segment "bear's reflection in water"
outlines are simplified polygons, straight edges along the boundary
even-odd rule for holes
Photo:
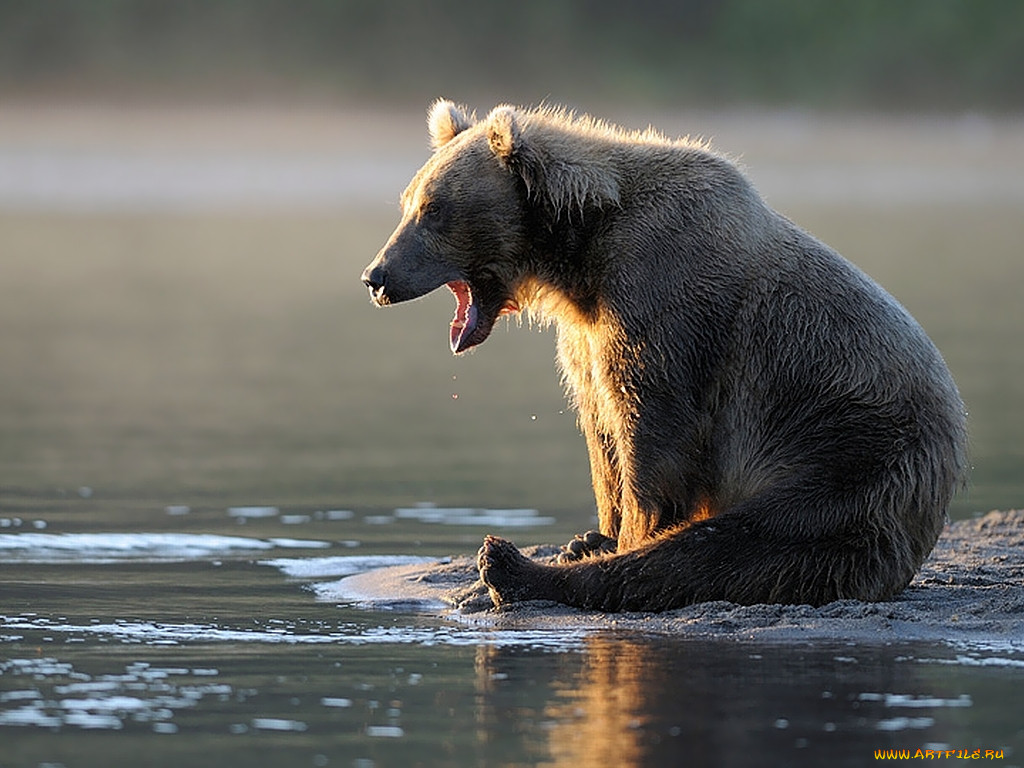
[[[584,653],[542,654],[484,646],[477,651],[477,729],[490,754],[499,754],[504,741],[523,744],[537,765],[562,766],[761,765],[821,765],[841,755],[871,758],[874,749],[903,743],[906,737],[921,741],[922,732],[906,733],[879,731],[879,721],[894,714],[879,703],[877,692],[921,690],[918,668],[893,652],[869,653],[842,644],[770,646],[725,642],[598,636],[587,640]]]

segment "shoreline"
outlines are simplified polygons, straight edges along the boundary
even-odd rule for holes
[[[742,606],[724,602],[702,603],[662,613],[603,613],[576,609],[549,602],[526,602],[494,609],[478,581],[474,557],[462,556],[443,562],[390,567],[351,576],[330,585],[330,596],[372,609],[411,610],[502,630],[631,631],[687,638],[718,638],[789,643],[816,640],[881,643],[919,641],[989,645],[993,647],[1024,647],[1024,510],[993,511],[980,518],[947,524],[934,550],[910,585],[893,599],[878,604],[844,599],[817,608],[804,605],[762,605]],[[531,557],[543,561],[558,551],[554,546],[540,546],[523,550]]]

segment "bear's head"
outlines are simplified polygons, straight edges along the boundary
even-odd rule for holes
[[[428,124],[434,153],[401,194],[402,221],[361,277],[378,307],[417,298],[446,284],[458,302],[450,328],[450,347],[456,355],[481,343],[488,337],[499,315],[521,310],[521,288],[527,281],[542,277],[535,232],[545,224],[617,199],[618,187],[598,156],[573,151],[559,132],[569,122],[549,111],[523,112],[507,106],[497,107],[482,121],[450,101],[438,100],[430,110]]]

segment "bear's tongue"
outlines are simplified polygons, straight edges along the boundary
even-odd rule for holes
[[[478,314],[476,306],[473,302],[472,294],[469,284],[463,281],[453,281],[446,284],[456,298],[457,305],[454,316],[450,325],[450,346],[453,352],[457,354],[469,346],[467,342],[476,327]]]

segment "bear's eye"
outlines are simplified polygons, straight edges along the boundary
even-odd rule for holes
[[[439,221],[441,217],[441,208],[440,204],[432,200],[425,203],[420,210],[420,220],[429,223],[435,223]]]

